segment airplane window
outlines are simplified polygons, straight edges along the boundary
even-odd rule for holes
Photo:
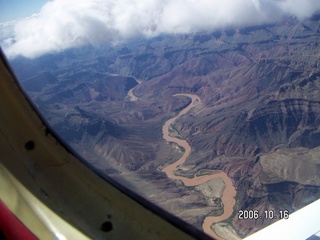
[[[0,40],[1,46],[25,91],[55,131],[92,166],[169,212],[170,212],[216,239],[243,239],[282,219],[289,220],[292,214],[320,198],[320,22],[320,3],[316,0],[297,1],[293,0],[227,1],[206,0],[146,1],[54,0],[42,2],[42,6],[29,6],[28,12],[23,12],[25,4],[0,2],[1,12],[17,9],[20,15],[13,17],[2,14],[0,26]],[[320,227],[310,235],[316,240]]]

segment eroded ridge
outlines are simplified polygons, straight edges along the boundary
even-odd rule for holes
[[[176,116],[170,119],[165,122],[162,129],[163,135],[164,140],[168,142],[173,142],[184,148],[184,152],[181,158],[175,162],[165,167],[163,170],[166,174],[168,178],[182,181],[185,186],[196,186],[204,183],[212,179],[216,178],[220,178],[225,182],[225,187],[223,191],[221,199],[224,209],[223,214],[219,216],[209,216],[205,218],[202,227],[205,233],[217,239],[222,239],[211,228],[212,224],[220,222],[228,218],[232,215],[234,206],[236,202],[235,198],[236,194],[236,190],[231,180],[224,171],[216,171],[212,174],[199,176],[195,176],[194,178],[189,178],[175,175],[174,171],[177,167],[185,162],[191,151],[191,147],[187,141],[173,137],[169,135],[169,131],[170,125],[176,121],[179,117],[187,113],[191,109],[196,106],[201,102],[200,98],[196,95],[192,94],[176,94],[172,96],[185,96],[191,98],[191,103],[185,108]]]

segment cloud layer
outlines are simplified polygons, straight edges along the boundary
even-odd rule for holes
[[[302,19],[320,10],[319,0],[214,0],[52,0],[45,5],[39,13],[15,23],[13,31],[5,36],[0,36],[3,48],[9,57],[20,55],[32,58],[46,53],[59,51],[69,48],[89,44],[95,45],[107,42],[115,42],[138,36],[152,37],[161,34],[187,33],[215,29],[228,26],[240,26],[275,21],[286,15],[292,15]]]

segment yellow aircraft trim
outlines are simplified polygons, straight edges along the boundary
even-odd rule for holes
[[[30,193],[22,184],[18,182],[16,178],[5,169],[1,163],[0,166],[0,191],[1,199],[11,211],[15,213],[18,218],[23,222],[27,228],[37,232],[37,237],[40,239],[59,239],[63,240],[68,239],[72,239],[85,240],[89,238],[80,232],[52,211]]]

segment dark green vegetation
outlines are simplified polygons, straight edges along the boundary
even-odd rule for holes
[[[11,62],[23,85],[56,131],[98,168],[132,187],[150,199],[200,228],[204,217],[213,211],[209,199],[198,190],[167,179],[161,171],[164,165],[177,159],[182,152],[163,141],[161,129],[163,122],[189,103],[189,99],[171,96],[176,93],[193,93],[201,97],[202,103],[178,120],[174,127],[177,133],[188,140],[193,150],[186,163],[177,172],[186,176],[192,176],[200,171],[223,170],[232,178],[237,190],[237,210],[256,209],[261,212],[272,209],[294,211],[320,197],[320,166],[319,162],[320,128],[320,15],[301,22],[291,17],[275,24],[217,31],[212,33],[205,33],[171,36],[162,36],[147,40],[142,39],[116,46],[87,47],[69,50],[55,55],[48,55],[32,60],[17,58]],[[238,220],[236,215],[227,222],[243,237],[269,224],[272,220]],[[135,78],[143,81],[134,91],[140,100],[131,102],[127,95],[128,91],[137,84]],[[284,158],[292,164],[278,165]],[[216,206],[213,212],[219,212],[220,208]],[[306,176],[313,180],[307,182]]]

